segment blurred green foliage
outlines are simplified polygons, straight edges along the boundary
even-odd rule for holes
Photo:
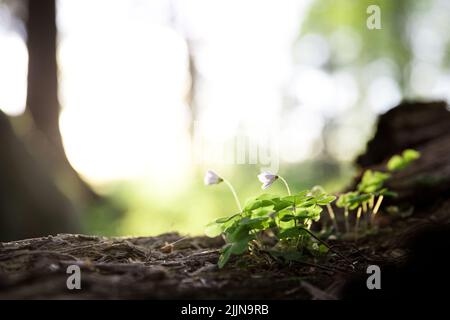
[[[301,25],[300,39],[307,34],[317,34],[325,38],[330,45],[330,58],[325,68],[332,71],[344,66],[349,62],[354,70],[380,58],[388,59],[393,62],[396,71],[393,75],[401,90],[406,95],[415,95],[415,91],[410,89],[411,63],[414,59],[423,60],[423,57],[415,57],[414,46],[430,46],[429,42],[421,35],[416,32],[421,26],[429,28],[429,35],[439,38],[444,44],[442,61],[438,63],[437,68],[448,69],[450,64],[450,38],[447,31],[450,26],[450,12],[444,12],[448,7],[443,0],[423,0],[419,1],[409,0],[360,0],[356,1],[340,0],[315,0],[306,15],[305,21]],[[350,44],[333,41],[333,36],[340,31],[344,31],[354,36],[363,46],[355,60],[343,62],[338,60],[339,51],[346,50],[345,45]],[[369,30],[365,24],[369,15],[366,11],[370,5],[380,6],[382,26],[382,30]],[[431,62],[424,60],[428,63],[435,63],[436,61]]]
[[[362,66],[378,58],[390,58],[398,67],[399,72],[395,76],[402,89],[408,75],[403,72],[404,68],[411,59],[411,51],[407,31],[407,23],[412,14],[418,10],[426,10],[431,1],[426,0],[422,1],[400,0],[393,1],[389,0],[360,0],[356,1],[340,0],[316,0],[312,6],[302,27],[302,35],[309,33],[317,33],[329,39],[339,29],[350,31],[362,41],[363,48],[355,61],[352,61],[352,67]],[[366,11],[369,5],[379,5],[381,12],[382,30],[369,30],[366,25],[368,15]],[[341,66],[335,58],[340,55],[334,51],[344,49],[338,46],[331,46],[331,53],[328,68],[333,70]]]

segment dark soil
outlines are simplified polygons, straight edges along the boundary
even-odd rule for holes
[[[357,239],[327,241],[333,250],[340,253],[302,263],[276,261],[264,253],[235,257],[221,270],[216,265],[222,241],[221,237],[212,239],[204,237],[184,238],[174,232],[156,237],[116,238],[67,234],[4,243],[0,243],[0,298],[88,299],[95,298],[120,299],[124,298],[189,299],[220,299],[224,298],[239,299],[326,299],[359,298],[367,296],[365,269],[369,264],[378,264],[383,271],[383,291],[386,298],[401,295],[425,294],[422,289],[432,290],[437,284],[444,285],[450,278],[445,272],[443,258],[449,252],[450,220],[450,118],[445,104],[441,103],[415,104],[401,105],[380,118],[380,128],[359,162],[366,168],[380,168],[391,155],[408,147],[417,148],[423,156],[409,168],[394,176],[390,187],[399,193],[399,197],[386,203],[385,207],[396,204],[400,211],[393,215],[384,210],[378,218],[379,232]],[[81,269],[81,290],[67,290],[67,265],[78,264]],[[422,122],[416,119],[432,119],[437,113],[439,121]],[[408,282],[409,277],[414,277],[414,282]]]

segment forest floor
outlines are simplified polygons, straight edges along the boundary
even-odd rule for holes
[[[339,255],[332,254],[306,262],[280,262],[263,253],[233,257],[222,270],[217,267],[219,251],[224,242],[221,238],[183,237],[175,232],[153,237],[111,238],[95,236],[65,234],[17,241],[0,244],[0,298],[85,299],[97,298],[119,299],[323,299],[362,298],[366,289],[366,266],[374,264],[386,269],[387,291],[393,296],[399,292],[404,293],[408,285],[399,291],[398,286],[405,284],[404,273],[419,276],[428,275],[427,281],[418,279],[415,283],[423,284],[449,280],[440,278],[445,271],[441,258],[449,248],[450,194],[450,115],[444,103],[421,104],[402,104],[380,118],[377,134],[369,144],[366,152],[358,161],[362,168],[380,168],[388,157],[406,148],[417,148],[423,156],[410,168],[394,176],[390,188],[399,193],[399,197],[385,205],[397,205],[404,214],[391,215],[384,213],[378,218],[379,232],[358,239],[334,240],[326,241]],[[76,264],[81,268],[81,290],[67,289],[67,266]]]

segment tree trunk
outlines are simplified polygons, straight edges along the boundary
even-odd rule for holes
[[[0,235],[0,241],[8,241],[45,235],[60,232],[78,232],[80,229],[78,224],[76,211],[66,196],[62,194],[44,165],[33,156],[15,133],[7,116],[0,111]]]
[[[65,188],[64,192],[80,203],[95,201],[99,199],[98,195],[93,191],[71,166],[66,156],[59,127],[60,104],[58,98],[57,37],[55,0],[43,0],[39,1],[28,1],[28,17],[26,25],[27,31],[27,44],[29,56],[26,111],[30,114],[33,121],[33,130],[31,130],[28,138],[36,155],[44,159],[53,175],[53,177],[59,186]]]
[[[45,135],[51,144],[61,152],[62,146],[61,137],[58,124],[60,107],[58,99],[58,90],[56,48],[57,38],[55,0],[41,0],[39,1],[28,1],[28,7],[27,34],[27,46],[29,51],[27,98],[26,107],[32,117],[35,127]]]

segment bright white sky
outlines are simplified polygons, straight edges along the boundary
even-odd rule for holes
[[[307,1],[208,1],[204,0],[184,1],[157,1],[89,0],[75,1],[59,0],[58,5],[60,98],[63,109],[60,122],[64,143],[70,160],[77,170],[93,182],[147,175],[169,182],[169,177],[178,178],[188,169],[192,161],[188,132],[190,118],[189,109],[184,100],[189,83],[186,37],[193,40],[197,65],[202,81],[202,93],[198,98],[200,109],[197,120],[204,133],[222,140],[233,135],[238,125],[250,126],[256,130],[266,130],[278,121],[284,84],[288,80],[291,63],[290,48],[299,30],[299,17]],[[5,49],[0,52],[1,73],[0,83],[3,90],[0,100],[3,110],[12,115],[21,113],[24,109],[27,49],[15,33],[0,34],[0,42]]]

